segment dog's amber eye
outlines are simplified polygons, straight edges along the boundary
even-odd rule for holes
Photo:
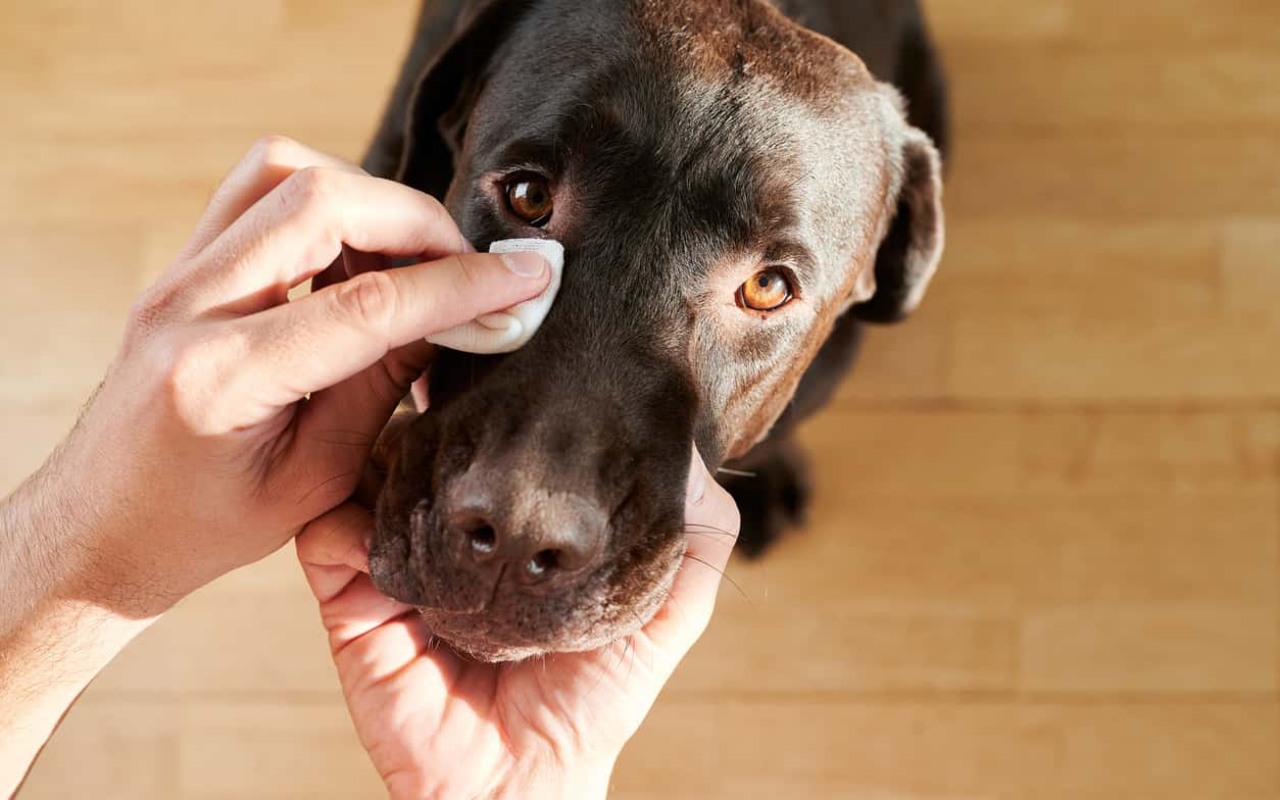
[[[552,215],[554,204],[551,190],[546,180],[536,177],[522,177],[509,183],[506,188],[506,198],[512,212],[531,226],[542,227],[548,223]]]
[[[758,311],[773,311],[787,304],[793,297],[792,286],[786,275],[779,269],[766,269],[756,274],[740,287],[738,294],[738,303],[742,307]]]

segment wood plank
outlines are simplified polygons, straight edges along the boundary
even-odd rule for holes
[[[820,501],[828,491],[839,496],[894,495],[926,498],[988,496],[1035,501],[1045,494],[1079,497],[1085,503],[1092,494],[1255,491],[1265,493],[1280,479],[1280,411],[1088,410],[1084,411],[949,409],[891,410],[840,405],[818,415],[801,429],[801,439],[815,459]]]
[[[98,701],[90,691],[63,722],[41,755],[27,780],[21,795],[25,799],[92,797],[107,800],[132,800],[145,797],[179,797],[176,761],[182,738],[179,703]]]
[[[0,401],[0,440],[6,443],[6,456],[0,460],[0,498],[5,497],[32,473],[42,465],[48,456],[70,430],[79,412],[74,408],[59,410],[33,410],[23,405],[14,406]]]
[[[766,563],[741,565],[735,575],[753,600],[789,607],[813,608],[828,603],[897,604],[902,609],[976,607],[996,610],[1063,604],[1193,603],[1258,605],[1270,609],[1276,593],[1277,534],[1276,493],[1120,494],[1092,496],[1087,502],[1070,495],[998,498],[858,496],[825,483],[820,489],[813,529],[786,542]]]
[[[1105,52],[1046,47],[1031,40],[1008,43],[954,44],[946,50],[955,103],[964,113],[957,115],[957,134],[963,144],[970,137],[1025,135],[1117,135],[1137,140],[1154,135],[1253,135],[1280,131],[1280,93],[1274,92],[1274,77],[1280,69],[1280,50],[1188,50],[1171,59],[1167,48],[1134,51],[1128,48]]]
[[[267,560],[240,571],[191,596],[142,635],[101,674],[95,684],[95,692],[103,697],[177,694],[280,697],[307,699],[332,696],[339,688],[318,611],[298,568],[291,544]]]
[[[176,765],[180,797],[195,800],[250,796],[257,798],[382,798],[386,792],[357,738],[340,697],[336,696],[327,701],[310,703],[292,702],[213,702],[187,705],[182,711],[182,737]]]
[[[1018,662],[1020,687],[1027,691],[1062,692],[1222,692],[1276,694],[1280,679],[1275,667],[1280,659],[1280,613],[1257,606],[1204,606],[1169,603],[1157,606],[1071,607],[1027,611],[1023,616]]]
[[[118,347],[127,310],[140,287],[135,272],[141,237],[139,222],[127,227],[80,222],[71,236],[63,226],[46,222],[7,226],[0,221],[0,240],[5,241],[5,257],[13,271],[0,296],[0,341],[11,343],[0,362],[0,401],[10,408],[42,409],[78,407],[101,380]]]
[[[1275,354],[1280,347],[1280,319],[1257,319],[1225,314],[1211,320],[1169,318],[1152,327],[1140,327],[1123,318],[1100,320],[1084,318],[1065,309],[1057,314],[1040,316],[995,310],[984,316],[954,321],[947,396],[974,401],[1019,401],[1165,403],[1226,401],[1275,403],[1280,397],[1280,371],[1274,369]]]
[[[957,0],[927,0],[923,4],[935,32],[945,46],[952,42],[1037,43],[1087,51],[1149,49],[1181,52],[1187,48],[1208,48],[1231,50],[1254,48],[1261,50],[1280,46],[1280,21],[1271,0],[1164,0],[1155,6],[1139,3],[1119,4],[1105,0],[1038,0],[1030,3],[1017,0],[987,0],[981,4]],[[1104,83],[1098,90],[1107,91]]]
[[[236,797],[273,798],[376,798],[386,793],[358,742],[339,695],[316,701],[222,700],[85,698],[61,727],[32,774],[21,796],[35,798],[93,797],[102,798],[161,797],[187,799]]]
[[[1014,134],[969,139],[957,146],[947,198],[952,214],[1021,216],[1031,213],[1072,219],[1146,221],[1159,217],[1196,222],[1215,216],[1274,216],[1280,213],[1280,161],[1274,157],[1274,136],[1260,135],[1203,134],[1193,137],[1133,137],[1120,127],[1108,135],[1031,137]]]
[[[1172,699],[1158,704],[1083,703],[948,703],[820,701],[809,704],[759,702],[744,698],[732,703],[705,703],[682,699],[661,702],[616,773],[614,798],[889,798],[1017,800],[1125,800],[1172,797],[1265,799],[1280,794],[1280,711],[1274,701],[1251,703],[1180,703]]]
[[[1224,312],[1248,319],[1273,319],[1280,315],[1280,221],[1274,218],[1237,219],[1227,225],[1222,261]]]
[[[965,402],[1204,402],[1219,399],[1275,398],[1280,390],[1280,373],[1271,368],[1271,353],[1280,348],[1280,325],[1274,301],[1280,274],[1275,224],[1267,218],[1247,218],[1227,223],[1158,221],[1151,222],[1029,216],[999,217],[961,215],[950,223],[948,253],[921,312],[901,326],[870,330],[862,358],[840,390],[840,400],[868,402],[947,400]]]
[[[1011,692],[1017,689],[1018,626],[1014,614],[960,606],[950,609],[902,609],[893,605],[834,599],[820,607],[784,602],[783,598],[801,599],[801,587],[785,585],[776,575],[747,582],[750,602],[725,585],[710,629],[672,681],[665,694],[674,697],[806,696],[815,693],[847,694],[908,693],[912,695]],[[730,569],[731,578],[740,570]]]
[[[925,302],[929,314],[956,319],[975,317],[974,308],[1037,316],[1069,314],[1084,321],[1122,318],[1141,328],[1165,321],[1171,314],[1204,316],[1224,309],[1221,260],[1228,233],[1220,223],[1125,222],[1040,216],[1033,213],[1011,217],[952,217],[944,260]]]

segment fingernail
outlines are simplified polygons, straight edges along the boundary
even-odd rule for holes
[[[509,331],[515,326],[520,324],[519,319],[508,313],[504,312],[495,312],[477,318],[476,322],[488,329],[496,331]]]
[[[539,277],[549,269],[548,261],[539,254],[531,252],[514,252],[501,255],[502,260],[514,274],[523,277]]]

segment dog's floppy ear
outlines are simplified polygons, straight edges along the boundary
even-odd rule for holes
[[[936,269],[943,250],[945,229],[941,198],[942,194],[941,165],[938,151],[928,136],[920,130],[902,122],[905,130],[901,143],[901,177],[896,199],[896,207],[878,251],[874,268],[874,287],[867,281],[862,296],[874,289],[874,293],[851,308],[857,318],[874,323],[891,323],[903,319],[919,304]]]
[[[489,60],[526,4],[515,0],[466,0],[451,4],[452,26],[443,42],[437,47],[434,58],[424,60],[403,110],[402,140],[397,168],[392,177],[440,199],[445,197],[453,176],[455,155],[459,152],[473,105],[485,81]]]

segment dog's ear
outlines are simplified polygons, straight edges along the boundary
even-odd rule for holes
[[[460,150],[472,109],[486,79],[488,63],[526,4],[515,0],[465,0],[454,5],[451,28],[432,59],[422,59],[424,65],[416,77],[403,112],[402,145],[394,178],[443,200],[453,177],[455,156]]]
[[[878,250],[874,268],[874,282],[864,279],[859,282],[860,301],[850,309],[858,319],[875,323],[889,323],[901,320],[918,306],[936,269],[942,253],[945,233],[942,205],[941,165],[938,150],[926,134],[902,121],[905,133],[901,137],[901,157],[896,200],[891,200],[891,220]]]

